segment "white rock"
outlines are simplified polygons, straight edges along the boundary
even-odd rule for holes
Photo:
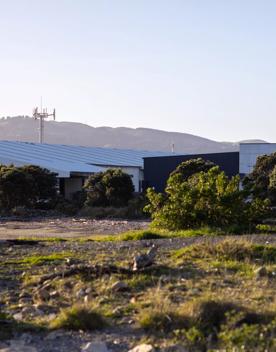
[[[155,350],[153,346],[148,344],[143,344],[139,345],[128,351],[129,352],[154,352]]]
[[[17,313],[13,315],[13,317],[14,319],[19,321],[23,320],[23,314],[21,313]]]
[[[110,352],[107,347],[105,343],[100,341],[98,342],[90,342],[85,345],[82,349],[81,352]]]

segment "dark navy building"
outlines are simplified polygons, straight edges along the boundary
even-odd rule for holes
[[[143,188],[144,190],[149,187],[154,187],[157,192],[163,192],[165,188],[167,180],[171,172],[175,170],[178,165],[185,161],[192,159],[201,158],[205,160],[209,160],[219,166],[221,170],[225,172],[228,177],[231,177],[235,175],[239,174],[239,152],[224,152],[218,153],[184,155],[163,156],[157,157],[144,157],[144,177]]]

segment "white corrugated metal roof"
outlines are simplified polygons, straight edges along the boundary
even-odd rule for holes
[[[57,173],[61,177],[69,177],[71,172],[88,173],[93,173],[102,170],[100,166],[129,166],[143,168],[143,157],[167,155],[171,153],[130,150],[94,147],[88,147],[69,145],[45,144],[11,141],[0,141],[0,164],[8,164],[12,163],[16,165],[32,164],[41,166]]]

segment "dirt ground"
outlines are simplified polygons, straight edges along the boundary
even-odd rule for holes
[[[18,221],[4,220],[0,221],[0,239],[14,239],[24,237],[34,237],[47,238],[51,237],[62,238],[75,238],[101,234],[116,234],[132,230],[146,229],[150,223],[147,221],[111,220],[91,220],[83,218],[57,218],[55,219],[38,219],[26,221]]]

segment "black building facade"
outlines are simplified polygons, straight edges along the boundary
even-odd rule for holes
[[[157,192],[163,192],[165,188],[167,180],[171,172],[175,170],[178,165],[183,162],[192,159],[201,158],[205,160],[209,160],[219,166],[221,170],[225,172],[228,177],[231,177],[235,175],[239,174],[239,152],[226,152],[224,153],[215,153],[203,154],[183,155],[167,156],[155,157],[148,157],[144,158],[144,181],[143,188],[144,190],[149,187],[154,187]]]

